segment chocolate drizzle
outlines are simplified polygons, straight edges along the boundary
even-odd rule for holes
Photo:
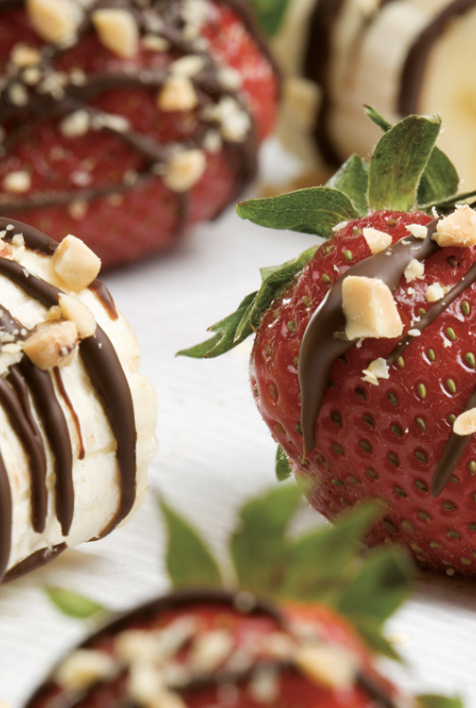
[[[0,196],[0,210],[4,213],[20,213],[41,207],[67,205],[73,202],[88,202],[112,195],[128,193],[151,178],[166,173],[168,163],[176,146],[164,145],[132,128],[127,122],[118,123],[117,118],[91,106],[90,102],[103,93],[122,88],[137,88],[157,92],[171,76],[171,70],[157,67],[139,69],[131,73],[127,68],[83,76],[79,83],[68,74],[61,72],[62,82],[59,91],[42,89],[44,81],[56,75],[55,63],[70,48],[47,44],[41,51],[41,61],[38,66],[42,77],[38,86],[29,86],[21,67],[8,78],[0,91],[0,124],[6,128],[6,139],[0,147],[0,155],[8,155],[29,130],[33,129],[37,123],[50,118],[64,118],[79,110],[85,111],[89,118],[91,129],[112,133],[142,158],[143,164],[131,180],[125,173],[118,182],[74,189],[48,191],[22,196]],[[256,175],[256,131],[250,110],[239,89],[231,89],[221,78],[221,66],[192,40],[187,40],[182,33],[181,0],[170,0],[166,4],[153,0],[149,6],[132,0],[127,3],[117,0],[99,1],[83,11],[84,15],[77,32],[77,42],[94,30],[90,14],[99,7],[125,7],[133,13],[142,34],[154,35],[167,41],[175,57],[193,55],[203,59],[203,69],[191,78],[198,97],[198,114],[203,127],[183,141],[182,147],[206,150],[207,128],[219,129],[219,122],[217,118],[207,116],[206,108],[218,104],[225,96],[233,99],[239,111],[247,115],[250,123],[249,130],[237,140],[223,139],[223,148],[233,169],[235,182],[230,201],[236,200],[245,185]],[[240,15],[246,28],[276,74],[275,65],[248,10],[240,0],[217,0],[229,6]],[[175,230],[180,231],[186,223],[188,211],[188,193],[176,193],[178,209]],[[22,0],[0,0],[0,14],[24,7]],[[20,86],[25,90],[26,101],[18,105],[12,97],[11,88]]]
[[[47,466],[45,444],[33,411],[33,407],[40,421],[53,458],[56,483],[55,498],[56,502],[55,513],[64,536],[68,535],[74,516],[73,459],[71,436],[58,396],[62,396],[72,415],[80,441],[79,458],[84,456],[79,422],[61,378],[59,371],[46,372],[39,369],[23,356],[20,362],[11,366],[5,376],[0,377],[0,401],[28,456],[31,475],[31,493],[32,527],[38,534],[44,531],[48,512],[48,495],[46,487]],[[136,470],[136,436],[134,412],[130,389],[121,364],[110,340],[101,328],[97,327],[95,335],[85,339],[79,345],[80,354],[92,385],[96,391],[117,442],[117,458],[119,473],[120,503],[113,518],[102,531],[102,536],[113,529],[131,510],[135,498]],[[59,289],[24,269],[20,264],[0,257],[0,274],[18,286],[29,296],[48,308],[58,305]],[[6,239],[10,240],[16,233],[22,233],[27,248],[50,256],[58,244],[31,227],[0,217],[0,229],[8,229]],[[7,547],[11,543],[12,503],[6,472],[0,463],[0,502],[2,514],[2,528],[10,518],[8,533],[2,534],[0,541],[0,569],[6,567]],[[4,331],[14,333],[17,340],[25,336],[26,331],[0,303]],[[96,281],[91,289],[116,318],[117,312],[106,288]]]
[[[395,243],[387,249],[354,265],[338,278],[312,316],[305,331],[300,350],[298,371],[301,390],[301,424],[303,432],[305,454],[311,452],[315,446],[315,431],[316,423],[333,363],[341,355],[354,346],[355,342],[344,339],[345,318],[342,306],[342,282],[348,275],[381,279],[393,292],[398,287],[406,267],[412,259],[423,261],[439,248],[431,236],[435,232],[437,220],[427,225],[428,233],[425,239],[418,239],[410,235],[406,238]]]
[[[10,553],[12,530],[12,499],[9,481],[3,458],[0,452],[0,578],[3,578],[9,561]]]

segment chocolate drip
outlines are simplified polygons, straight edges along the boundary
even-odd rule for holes
[[[68,535],[73,518],[74,510],[73,461],[70,434],[63,411],[58,401],[50,374],[39,369],[32,364],[28,358],[24,357],[19,366],[35,402],[36,408],[43,423],[46,435],[53,454],[56,479],[56,514],[64,536]]]
[[[4,576],[9,560],[10,554],[12,531],[12,499],[9,481],[2,455],[0,454],[0,579]]]
[[[319,306],[313,314],[306,328],[301,345],[298,368],[301,393],[301,424],[303,432],[305,455],[315,448],[315,427],[332,366],[335,360],[353,346],[355,342],[342,338],[346,323],[342,305],[342,282],[348,275],[381,279],[393,291],[398,287],[406,267],[412,259],[422,261],[434,253],[438,247],[431,235],[435,232],[437,219],[427,225],[428,233],[424,240],[410,236],[395,243],[387,249],[354,265],[336,280]]]
[[[85,456],[85,451],[82,436],[80,422],[71,400],[66,390],[59,368],[55,367],[52,372],[59,392],[69,410],[75,426],[78,438],[78,443],[79,447],[78,454],[78,459],[82,460]]]
[[[115,303],[107,287],[102,281],[98,280],[94,280],[88,287],[88,289],[94,292],[96,296],[100,301],[109,316],[113,320],[117,320],[118,314]]]
[[[408,52],[402,71],[400,81],[400,89],[397,107],[398,112],[403,116],[422,111],[419,104],[427,63],[434,45],[457,16],[461,16],[475,8],[474,0],[454,0],[446,8],[436,15],[435,19],[431,22],[416,36],[411,47]]]
[[[21,72],[8,80],[0,95],[0,123],[15,119],[20,125],[4,140],[3,153],[7,154],[24,134],[26,124],[31,128],[39,121],[49,117],[64,116],[80,109],[88,111],[94,127],[95,119],[97,128],[113,133],[145,160],[145,166],[139,169],[136,180],[107,184],[90,188],[44,192],[32,196],[18,197],[0,196],[0,207],[3,213],[8,213],[58,205],[65,205],[78,200],[89,202],[109,195],[127,193],[144,181],[155,176],[167,163],[171,153],[168,148],[129,127],[125,130],[116,127],[108,120],[96,121],[109,116],[89,106],[88,102],[104,92],[119,88],[136,87],[158,91],[171,75],[169,70],[149,68],[132,73],[108,73],[88,75],[80,85],[71,82],[62,87],[61,97],[34,91],[25,83],[28,99],[26,106],[18,106],[10,100],[9,86],[22,80]],[[239,92],[225,88],[219,81],[219,65],[205,52],[198,49],[181,35],[179,23],[180,15],[177,9],[182,3],[175,1],[162,10],[158,4],[147,9],[163,19],[159,35],[169,42],[173,51],[183,56],[190,54],[201,56],[205,62],[204,70],[191,79],[197,91],[199,111],[211,101],[217,103],[222,97],[232,96],[240,108],[249,116],[251,125],[246,138],[237,142],[223,141],[224,149],[235,176],[235,185],[231,200],[238,196],[247,182],[256,175],[256,133],[252,115]],[[256,44],[277,75],[276,65],[248,9],[241,0],[217,0],[236,10]],[[97,7],[121,7],[121,3],[116,0],[109,2],[97,2],[95,6],[84,11],[84,17],[78,30],[78,41],[92,29],[91,12]],[[41,70],[48,72],[53,63],[66,49],[48,44],[42,51]],[[183,230],[188,212],[188,193],[176,194],[178,205],[178,217],[175,229],[177,233]],[[128,8],[133,13],[142,32],[148,32],[147,17],[143,9],[133,4]],[[205,130],[186,140],[186,146],[204,149]],[[0,13],[23,6],[22,2],[1,0]],[[215,120],[205,119],[212,127]]]

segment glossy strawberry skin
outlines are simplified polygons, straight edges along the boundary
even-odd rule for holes
[[[316,448],[303,459],[303,441],[300,429],[300,391],[297,366],[300,345],[309,318],[339,275],[371,253],[360,230],[367,225],[390,233],[394,242],[405,236],[407,224],[428,222],[432,217],[419,213],[376,212],[360,220],[348,223],[333,240],[323,245],[294,284],[265,316],[258,330],[251,359],[251,381],[257,404],[273,435],[287,452],[297,476],[311,481],[310,501],[317,510],[329,517],[362,499],[380,497],[386,506],[382,520],[375,525],[368,539],[372,545],[389,539],[407,544],[420,564],[433,569],[470,574],[476,573],[476,444],[471,440],[441,494],[434,498],[429,491],[433,474],[451,432],[454,417],[461,413],[476,384],[474,355],[476,348],[474,339],[476,292],[473,285],[413,341],[397,364],[391,366],[389,380],[381,379],[378,386],[362,381],[362,372],[375,358],[387,356],[399,340],[368,339],[335,362],[316,426]],[[427,286],[435,282],[450,287],[458,283],[476,259],[475,248],[443,248],[426,260],[424,277],[409,284],[403,279],[394,295],[406,332],[414,319],[430,308],[425,295]]]
[[[1,185],[8,173],[27,168],[31,176],[31,186],[25,197],[56,190],[71,190],[72,198],[69,204],[16,211],[9,210],[7,215],[28,222],[60,241],[69,232],[86,241],[100,256],[105,268],[115,267],[172,247],[181,235],[196,223],[215,218],[237,195],[237,175],[244,167],[226,155],[224,150],[206,153],[207,165],[204,175],[186,194],[186,213],[184,217],[184,196],[167,189],[160,177],[152,176],[124,194],[114,194],[91,200],[84,211],[74,209],[74,192],[87,172],[87,186],[93,189],[109,183],[120,183],[127,172],[139,172],[144,165],[143,159],[115,135],[103,131],[89,132],[84,136],[67,138],[60,132],[60,117],[49,117],[23,130],[21,139],[0,162],[0,196],[8,197]],[[226,4],[212,2],[213,19],[202,31],[209,43],[211,55],[225,66],[236,68],[243,80],[241,93],[252,114],[258,144],[270,131],[275,118],[278,88],[276,73],[236,11]],[[91,107],[126,118],[135,130],[160,144],[181,143],[185,145],[203,131],[203,124],[195,110],[166,113],[158,110],[155,91],[133,87],[105,91],[88,103]],[[87,74],[106,72],[136,71],[147,67],[166,68],[178,55],[141,49],[133,59],[123,59],[113,54],[102,45],[95,32],[91,32],[55,60],[55,69],[65,71],[79,67]],[[44,44],[32,29],[23,10],[2,12],[0,31],[0,66],[4,69],[12,48],[20,42],[40,49]],[[7,123],[4,127],[7,137],[12,126]]]

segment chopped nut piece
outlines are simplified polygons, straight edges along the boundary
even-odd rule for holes
[[[56,273],[67,286],[76,293],[89,285],[98,275],[101,265],[101,261],[87,245],[79,239],[71,235],[67,235],[61,242],[56,249],[52,259],[52,264]]]
[[[449,246],[464,247],[468,247],[476,245],[476,213],[468,204],[455,209],[453,213],[437,222],[436,232],[433,237],[440,247],[445,247]]]
[[[164,177],[164,183],[172,190],[178,192],[185,192],[198,182],[205,170],[206,166],[206,159],[205,155],[201,150],[195,149],[180,152],[173,156],[169,162],[167,171]]]
[[[476,431],[476,408],[472,408],[472,409],[465,411],[458,416],[454,422],[453,427],[454,433],[460,436],[473,435]]]
[[[39,64],[41,60],[41,54],[39,50],[33,47],[29,47],[27,44],[18,43],[13,48],[10,55],[11,60],[16,67],[23,68]]]
[[[31,24],[40,37],[47,42],[56,43],[60,43],[73,37],[75,32],[75,25],[73,19],[71,10],[68,4],[67,0],[27,0],[26,7]]]
[[[387,285],[381,279],[355,276],[349,276],[344,279],[342,288],[343,308],[346,319],[346,336],[350,340],[368,337],[387,338],[397,337],[402,333],[403,325],[391,292]]]
[[[101,43],[108,49],[119,56],[126,58],[132,57],[137,53],[139,42],[139,31],[134,17],[129,11],[122,9],[108,8],[94,11],[91,16],[94,25],[98,33]]]
[[[367,227],[363,229],[363,235],[370,249],[372,254],[378,253],[388,248],[392,243],[392,239],[390,235],[384,232],[374,228]]]
[[[183,111],[190,110],[196,107],[198,103],[198,97],[194,87],[190,80],[184,76],[178,75],[176,76],[171,76],[165,83],[157,97],[157,104],[159,108],[164,111]]]
[[[205,68],[205,59],[198,55],[186,55],[174,61],[170,68],[171,72],[176,75],[180,75],[186,77],[193,77],[200,73]]]
[[[446,293],[446,291],[440,283],[434,283],[427,287],[426,294],[426,298],[427,302],[436,302],[442,299]]]
[[[63,135],[67,137],[79,137],[84,135],[90,130],[90,118],[89,113],[85,110],[77,110],[64,118],[60,124],[60,130]]]
[[[191,664],[196,671],[207,672],[212,671],[218,668],[220,664],[228,658],[233,648],[233,639],[230,633],[225,630],[212,630],[197,636],[193,645],[191,657]]]
[[[411,224],[406,227],[410,234],[416,238],[421,239],[426,238],[428,234],[428,230],[427,226],[419,224]]]
[[[257,669],[252,675],[248,688],[253,700],[259,704],[275,704],[279,696],[280,685],[278,672],[272,667],[264,668]]]
[[[76,690],[88,687],[99,679],[112,675],[115,669],[115,663],[113,658],[105,653],[97,650],[85,649],[78,649],[65,659],[59,667],[55,675],[55,678],[61,686],[72,690]]]
[[[77,355],[78,333],[76,326],[73,322],[67,321],[57,323],[45,324],[39,328],[23,341],[23,350],[33,364],[42,370],[48,370],[57,366],[59,367],[67,365],[71,363]]]
[[[151,34],[147,34],[142,37],[142,44],[144,48],[153,51],[159,51],[163,52],[168,51],[170,46],[169,42],[165,39],[156,35]]]
[[[367,369],[363,370],[364,375],[363,380],[374,385],[378,385],[379,383],[378,379],[382,378],[385,379],[389,379],[389,368],[385,359],[381,357],[371,362]]]
[[[89,309],[82,301],[75,297],[61,293],[58,298],[61,313],[65,319],[75,323],[79,336],[82,339],[92,336],[96,330],[96,322],[94,317]]]
[[[296,656],[296,662],[302,672],[319,685],[329,688],[338,689],[346,689],[353,685],[357,669],[354,658],[349,652],[342,648],[337,646],[334,647],[316,644],[305,644],[297,649]]]
[[[424,264],[416,259],[412,259],[407,266],[404,271],[404,275],[407,282],[412,282],[417,279],[422,277],[424,274]]]
[[[22,194],[28,191],[31,186],[31,178],[29,173],[25,170],[19,170],[7,174],[3,180],[3,187],[7,192],[17,194]]]

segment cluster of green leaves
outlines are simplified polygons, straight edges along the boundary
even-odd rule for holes
[[[324,186],[307,188],[270,198],[249,200],[238,205],[237,212],[240,217],[266,227],[307,233],[328,239],[332,237],[334,227],[344,221],[365,216],[370,210],[385,209],[408,211],[415,208],[428,211],[434,207],[449,208],[471,194],[457,195],[458,175],[451,161],[435,145],[441,126],[439,117],[429,118],[415,115],[409,116],[393,126],[373,108],[366,107],[368,115],[384,132],[368,161],[356,155],[351,156]],[[212,358],[227,352],[253,333],[273,301],[279,298],[317,250],[317,244],[297,258],[282,265],[261,270],[261,287],[243,299],[236,311],[210,327],[213,336],[201,344],[182,350],[178,354],[196,358]]]

